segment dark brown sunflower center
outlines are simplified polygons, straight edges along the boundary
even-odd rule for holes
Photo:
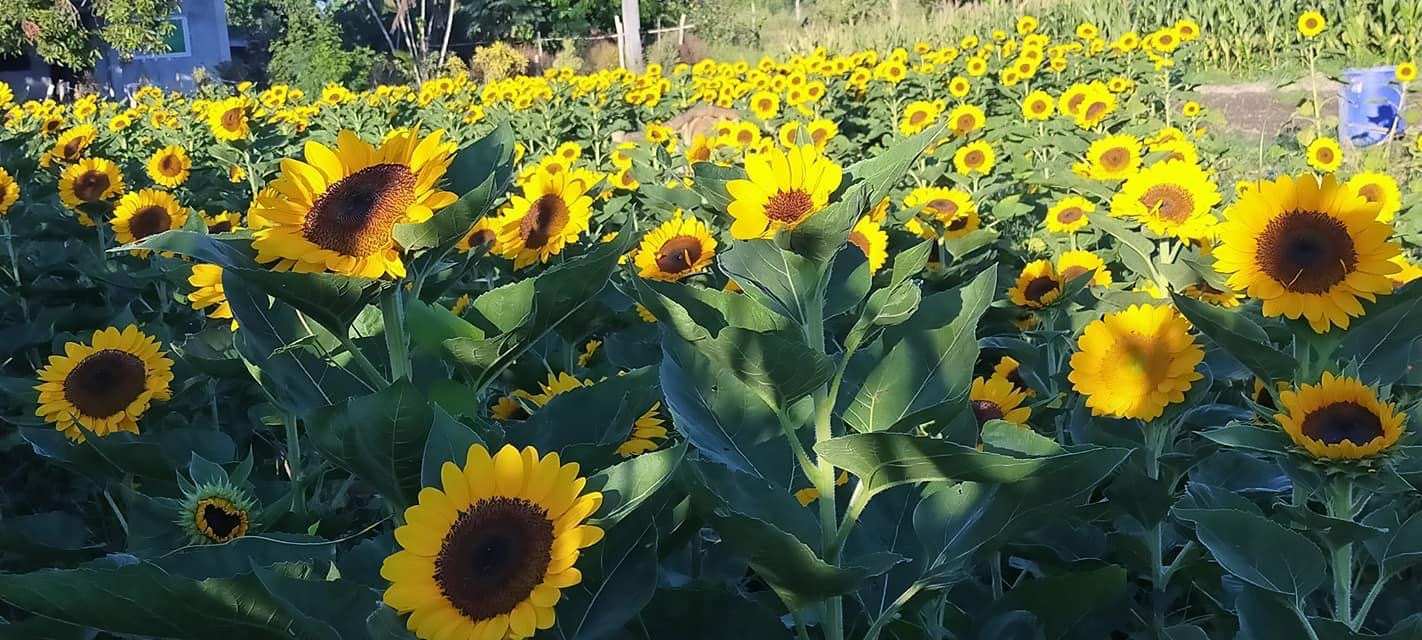
[[[1354,242],[1343,222],[1323,213],[1311,211],[1291,211],[1277,217],[1267,225],[1258,240],[1257,259],[1262,270],[1289,291],[1299,293],[1323,293],[1345,279],[1355,268],[1358,260]]]
[[[1030,301],[1040,301],[1050,292],[1055,291],[1060,287],[1057,279],[1049,276],[1038,276],[1027,283],[1024,289],[1024,297]]]
[[[215,542],[225,542],[245,534],[247,527],[247,519],[246,514],[234,506],[224,502],[210,501],[205,501],[199,504],[197,516],[201,523],[204,530]]]
[[[1333,150],[1328,147],[1320,147],[1315,152],[1315,156],[1318,162],[1325,164],[1329,164],[1333,162],[1335,156]]]
[[[1081,104],[1087,97],[1083,94],[1077,94],[1070,97],[1067,102],[1068,110],[1074,112],[1081,106]]]
[[[983,400],[973,400],[970,404],[978,425],[982,425],[991,420],[1002,419],[1006,414],[999,405],[993,401]]]
[[[174,155],[164,155],[159,163],[161,172],[167,176],[175,176],[181,172],[181,166],[178,158]]]
[[[1371,183],[1363,186],[1358,190],[1359,195],[1371,203],[1379,203],[1383,201],[1384,197],[1382,188],[1376,184]]]
[[[1375,413],[1359,403],[1346,401],[1326,405],[1309,413],[1302,422],[1301,429],[1304,435],[1329,445],[1341,443],[1346,440],[1358,445],[1363,445],[1382,435],[1383,431],[1381,420]]]
[[[985,159],[984,154],[979,150],[972,150],[965,154],[964,159],[965,165],[969,167],[977,167],[982,165]]]
[[[221,116],[220,121],[224,129],[229,130],[236,130],[241,128],[245,119],[243,110],[240,108],[232,108],[225,111]]]
[[[956,215],[959,207],[956,202],[948,199],[935,199],[926,204],[926,208],[931,210],[941,217],[948,217]]]
[[[534,201],[519,223],[519,233],[525,247],[535,249],[543,247],[554,237],[561,233],[570,220],[570,212],[566,203],[559,194],[546,194]]]
[[[67,142],[61,149],[61,158],[71,161],[78,158],[87,145],[87,140],[83,138],[76,138]]]
[[[1305,19],[1304,24],[1306,29],[1312,29],[1317,28],[1318,24],[1316,19],[1311,17]]]
[[[346,256],[365,257],[376,254],[390,247],[393,241],[393,228],[414,201],[415,177],[404,164],[384,163],[364,168],[332,184],[314,203],[303,224],[302,236],[317,246]]]
[[[90,170],[83,173],[74,180],[73,185],[75,196],[83,202],[97,202],[111,186],[111,181],[107,174],[101,171]]]
[[[469,238],[469,244],[471,248],[490,246],[496,241],[496,235],[494,231],[490,229],[479,229],[471,234]]]
[[[928,118],[928,113],[923,111],[916,111],[909,115],[909,122],[916,125],[921,123]]]
[[[1182,223],[1188,219],[1193,211],[1194,205],[1193,197],[1190,192],[1180,185],[1166,183],[1151,186],[1140,196],[1139,200],[1148,210],[1153,212],[1156,216],[1169,222]]]
[[[130,220],[129,224],[131,233],[135,239],[142,239],[169,230],[171,226],[172,220],[165,208],[158,205],[151,205],[138,210]]]
[[[104,349],[83,358],[66,377],[63,383],[63,389],[66,400],[85,416],[93,418],[107,418],[123,411],[144,392],[146,385],[146,367],[140,358],[128,352],[116,349]]]
[[[1033,101],[1029,106],[1030,110],[1034,113],[1040,113],[1044,112],[1047,108],[1047,103],[1039,100],[1040,101]]]
[[[770,197],[766,204],[765,209],[766,216],[774,221],[786,224],[794,224],[810,213],[813,208],[813,201],[810,195],[801,189],[793,189],[788,191],[778,191]]]
[[[1105,102],[1093,102],[1088,105],[1085,112],[1085,116],[1087,120],[1094,120],[1104,116],[1108,106]]]
[[[958,231],[962,230],[968,226],[970,222],[970,218],[966,215],[957,216],[949,220],[946,227],[949,231]]]
[[[1076,278],[1086,274],[1093,270],[1079,265],[1073,265],[1063,269],[1061,272],[1061,279],[1068,282]]]
[[[971,115],[961,115],[955,122],[954,127],[957,132],[965,132],[972,131],[976,125],[976,118]]]
[[[227,219],[223,219],[209,224],[208,229],[210,233],[226,233],[232,231],[233,227],[232,221]]]
[[[1058,221],[1064,224],[1069,224],[1077,221],[1081,219],[1085,216],[1085,212],[1079,207],[1072,206],[1065,209],[1059,212],[1057,217]]]
[[[859,249],[867,259],[871,252],[868,238],[863,233],[857,231],[851,231],[848,238],[848,242]]]
[[[542,581],[551,559],[551,550],[555,538],[553,525],[543,507],[523,498],[495,497],[481,500],[467,511],[461,512],[450,529],[435,560],[434,580],[451,605],[475,622],[513,611]]]
[[[1110,171],[1120,171],[1128,166],[1130,158],[1130,153],[1124,148],[1117,147],[1106,150],[1100,157],[1100,163],[1102,167]]]
[[[673,237],[662,244],[655,254],[655,262],[659,270],[664,273],[675,274],[684,272],[692,268],[702,256],[703,251],[701,241],[695,237],[687,235],[679,235]]]

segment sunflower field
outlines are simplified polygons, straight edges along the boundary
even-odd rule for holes
[[[1340,143],[1315,94],[1291,131],[1270,140],[1241,140],[1192,91],[1206,32],[1188,16],[1109,33],[1091,22],[1051,29],[1025,14],[991,32],[900,48],[578,73],[566,68],[479,84],[462,75],[364,91],[241,85],[184,96],[149,87],[124,100],[17,101],[0,85],[0,457],[0,638],[594,639],[618,638],[1330,640],[1422,638],[1422,437],[1418,437],[1422,308],[1418,265],[1422,138],[1397,136],[1367,150]],[[1323,13],[1289,15],[1287,50],[1312,68],[1331,29]],[[1396,60],[1395,83],[1415,81],[1416,65]]]

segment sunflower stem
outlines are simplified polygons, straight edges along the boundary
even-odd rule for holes
[[[821,495],[818,500],[822,549],[827,556],[833,552],[838,529],[838,522],[834,478],[834,468],[829,462],[816,454],[816,486]],[[815,394],[815,444],[830,440],[833,436],[831,422],[833,400],[830,396],[829,385],[824,385]],[[810,306],[811,312],[807,318],[806,335],[810,348],[819,353],[825,353],[824,319],[823,315],[824,297],[822,288],[817,299]],[[838,596],[826,600],[826,614],[824,622],[826,640],[843,640],[842,601]],[[829,559],[830,564],[836,564],[835,560]]]
[[[1166,639],[1165,626],[1166,612],[1168,605],[1166,589],[1169,576],[1164,561],[1164,534],[1165,524],[1163,520],[1154,524],[1147,533],[1147,544],[1150,553],[1152,590],[1151,595],[1152,627],[1152,637],[1161,640]],[[1154,420],[1145,424],[1144,435],[1147,452],[1146,464],[1148,478],[1157,482],[1161,480],[1161,470],[1160,459],[1170,444],[1173,437],[1173,425],[1168,421]]]
[[[1334,583],[1335,619],[1351,626],[1353,621],[1352,604],[1353,574],[1353,549],[1351,543],[1345,543],[1331,549],[1331,561]],[[1352,480],[1346,477],[1340,477],[1328,485],[1326,499],[1327,512],[1330,517],[1352,521],[1353,513],[1353,491]]]
[[[390,363],[391,376],[393,380],[411,379],[411,363],[408,348],[408,341],[405,330],[405,312],[403,300],[404,291],[402,285],[397,284],[382,298],[381,309],[388,354]]]
[[[301,464],[301,453],[298,428],[296,418],[289,414],[284,414],[283,419],[287,448],[287,462],[291,479],[294,510],[300,518],[305,518],[307,512],[306,505],[306,496],[304,490],[304,475]]]
[[[352,360],[363,375],[365,382],[377,390],[389,386],[389,381],[384,376],[354,343],[347,335],[337,334],[337,338],[342,346],[351,356]]]

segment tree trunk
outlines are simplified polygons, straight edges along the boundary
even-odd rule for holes
[[[626,67],[632,71],[639,72],[643,70],[643,59],[640,26],[640,12],[638,0],[622,0],[622,24],[624,31],[623,41],[625,48]]]

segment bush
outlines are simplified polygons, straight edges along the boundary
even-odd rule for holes
[[[566,38],[560,42],[560,49],[551,62],[551,66],[556,69],[569,68],[575,72],[579,71],[583,68],[584,62],[577,52],[574,39]]]
[[[270,43],[271,58],[266,71],[271,82],[289,84],[309,93],[316,93],[328,84],[338,84],[354,89],[369,87],[369,79],[375,56],[374,52],[364,47],[353,50],[343,50],[341,36],[338,27],[318,14],[307,16],[289,16],[283,38]]]
[[[659,38],[644,50],[645,62],[649,64],[659,64],[665,69],[669,69],[680,61],[680,54],[679,47],[672,38]]]
[[[512,46],[504,42],[500,41],[487,46],[476,48],[471,63],[478,77],[486,82],[501,80],[524,72],[528,67],[529,61],[525,56]]]
[[[586,60],[591,70],[600,70],[619,67],[619,53],[615,41],[609,40],[599,40],[590,46],[586,55]]]

